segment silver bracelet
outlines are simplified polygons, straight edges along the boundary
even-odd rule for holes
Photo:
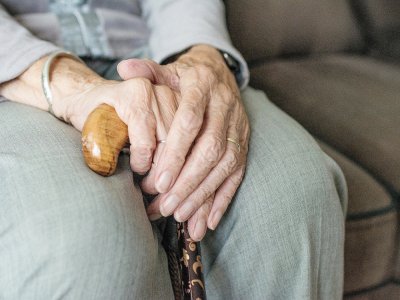
[[[83,63],[83,62],[79,57],[72,53],[67,51],[60,50],[53,53],[49,56],[43,66],[41,75],[41,79],[42,89],[46,99],[48,103],[48,111],[54,116],[60,119],[60,118],[55,115],[53,109],[52,105],[53,103],[52,93],[50,87],[50,71],[51,65],[55,58],[59,57],[60,56],[64,56],[72,58]]]

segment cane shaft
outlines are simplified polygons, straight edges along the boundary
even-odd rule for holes
[[[180,260],[182,276],[182,284],[183,300],[205,300],[206,296],[205,285],[203,275],[203,266],[201,260],[201,254],[200,243],[192,240],[189,235],[187,222],[182,223],[177,223],[177,227],[179,248],[181,251],[180,256]]]

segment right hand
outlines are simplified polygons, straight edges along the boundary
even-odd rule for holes
[[[169,87],[158,85],[152,85],[149,80],[142,78],[136,78],[120,82],[116,81],[105,80],[95,73],[82,63],[68,57],[58,57],[51,66],[51,88],[53,96],[53,109],[56,116],[69,122],[80,132],[90,113],[101,104],[104,103],[114,107],[120,119],[127,125],[131,146],[131,166],[133,171],[143,174],[150,169],[157,144],[157,140],[165,140],[177,106],[177,96]],[[40,80],[42,69],[47,57],[43,57],[37,61],[18,77],[0,85],[0,94],[9,100],[33,106],[48,111],[48,104],[45,99]]]
[[[138,78],[121,82],[104,80],[103,82],[77,94],[69,96],[67,99],[62,100],[69,104],[66,107],[66,117],[76,129],[81,130],[90,112],[103,103],[107,104],[115,108],[116,112],[119,117],[128,127],[131,154],[130,161],[131,167],[133,171],[139,174],[144,174],[150,170],[157,145],[157,141],[165,140],[177,106],[174,92],[169,88],[165,86],[154,86],[146,79]]]

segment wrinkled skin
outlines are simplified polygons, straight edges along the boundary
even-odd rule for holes
[[[239,90],[233,76],[218,51],[208,46],[197,46],[169,65],[161,66],[151,61],[132,59],[121,62],[118,68],[121,77],[125,79],[145,77],[155,84],[169,86],[176,94],[177,99],[169,98],[172,94],[163,96],[164,101],[171,102],[170,109],[177,103],[178,106],[166,139],[166,143],[159,144],[160,150],[148,175],[143,181],[141,186],[144,191],[151,194],[161,193],[147,210],[151,219],[173,214],[177,221],[189,221],[189,231],[193,240],[200,240],[204,237],[207,227],[214,230],[224,214],[244,176],[250,131],[247,116],[241,102]],[[227,141],[228,136],[240,143],[240,149],[233,143]],[[153,149],[154,143],[149,140],[148,149]]]

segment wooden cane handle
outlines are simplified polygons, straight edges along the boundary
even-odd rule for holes
[[[102,104],[91,113],[84,125],[82,132],[82,148],[85,161],[89,168],[101,175],[106,176],[110,176],[115,172],[118,161],[119,154],[128,141],[128,129],[125,123],[122,122],[118,116],[114,108],[106,104]]]

